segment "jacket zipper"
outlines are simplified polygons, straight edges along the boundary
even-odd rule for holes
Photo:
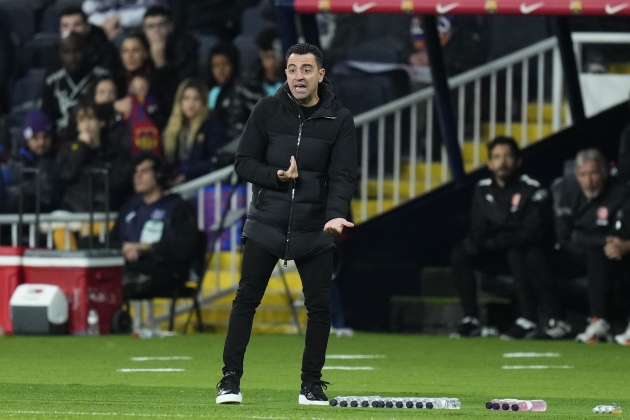
[[[290,240],[293,215],[294,210],[296,182],[295,178],[292,182],[291,201],[289,218],[286,236],[284,261],[283,266],[287,267],[288,256]],[[306,121],[313,119],[313,117],[306,119],[302,122],[299,108],[298,104],[297,113],[299,124],[297,143],[295,158],[297,164],[301,139],[303,125],[304,125]],[[336,119],[338,117],[330,116],[323,116],[318,118]],[[291,95],[288,92],[287,94],[292,101],[294,101]]]

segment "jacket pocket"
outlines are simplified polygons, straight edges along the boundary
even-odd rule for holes
[[[256,209],[260,209],[261,208],[263,203],[264,203],[264,198],[266,190],[265,188],[259,187],[253,191],[252,203],[253,205]]]

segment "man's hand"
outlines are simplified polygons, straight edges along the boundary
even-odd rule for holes
[[[151,57],[157,69],[158,68],[163,68],[166,64],[166,55],[165,51],[166,47],[166,40],[160,37],[155,37],[149,40],[150,44],[150,51]]]
[[[123,244],[122,252],[125,260],[130,261],[137,261],[142,253],[143,244],[139,243],[125,242]]]
[[[290,162],[290,166],[287,171],[283,170],[279,170],[277,171],[277,175],[280,180],[284,182],[287,182],[292,179],[297,179],[298,177],[298,173],[297,164],[295,159],[294,156],[291,156]]]
[[[109,40],[111,40],[121,33],[122,29],[120,25],[120,20],[118,14],[107,19],[100,25],[105,32]]]
[[[607,257],[612,260],[621,260],[624,255],[625,254],[630,251],[630,241],[625,241],[617,237],[612,236],[606,238],[606,244],[604,247],[604,252]]]
[[[330,220],[325,224],[324,228],[324,232],[330,235],[337,236],[342,233],[344,227],[354,227],[354,224],[342,218],[336,218]]]

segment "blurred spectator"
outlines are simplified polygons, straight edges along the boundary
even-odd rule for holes
[[[150,46],[144,34],[141,30],[134,30],[129,33],[122,42],[121,54],[123,69],[118,81],[118,90],[121,94],[130,95],[137,98],[140,96],[133,92],[134,88],[131,83],[137,75],[144,76],[144,81],[139,79],[135,79],[135,88],[141,88],[139,93],[143,98],[148,98],[151,104],[145,108],[152,120],[160,130],[163,128],[166,122],[169,108],[164,104],[171,101],[167,94],[169,88],[164,85],[161,80],[155,78],[155,68],[150,56]],[[149,84],[149,93],[142,94],[144,89],[141,86],[147,83]],[[156,97],[151,96],[154,93]]]
[[[50,119],[40,109],[34,109],[25,116],[23,127],[24,144],[21,145],[2,172],[3,178],[7,188],[7,205],[6,210],[11,213],[18,213],[20,192],[23,191],[23,212],[32,213],[37,209],[35,205],[37,186],[34,175],[30,173],[24,173],[22,183],[20,184],[22,170],[26,168],[40,170],[40,210],[45,213],[55,210],[58,204],[59,183],[54,164],[53,139],[54,128]]]
[[[187,281],[191,264],[197,254],[196,250],[199,238],[195,208],[176,194],[164,194],[167,185],[166,166],[162,158],[144,151],[133,159],[134,172],[133,182],[136,195],[129,199],[122,207],[112,233],[113,243],[121,249],[125,260],[125,266],[123,278],[123,299],[141,299],[171,293]]]
[[[8,112],[10,107],[9,85],[15,72],[15,51],[9,28],[1,18],[0,21],[0,114]]]
[[[215,34],[220,37],[222,41],[231,41],[234,37],[240,33],[240,21],[243,10],[248,7],[256,4],[258,0],[170,0],[171,8],[175,20],[179,26],[188,30]]]
[[[163,137],[164,151],[167,163],[176,169],[174,184],[176,185],[211,172],[215,166],[213,160],[219,147],[226,143],[226,138],[224,130],[221,124],[206,105],[205,99],[209,93],[204,82],[195,78],[188,78],[181,83],[176,93],[174,106],[167,126],[164,131]]]
[[[263,96],[272,96],[283,84],[286,79],[284,71],[284,60],[281,42],[278,36],[278,32],[276,28],[271,27],[265,29],[258,34],[255,41],[259,50],[258,54],[259,58],[251,69],[243,76],[243,82],[251,92],[258,92]]]
[[[88,15],[89,22],[102,28],[110,40],[122,35],[124,31],[141,25],[143,17],[148,7],[153,6],[165,6],[167,2],[163,0],[84,0],[82,6],[83,11]]]
[[[89,179],[91,169],[108,169],[109,197],[105,196],[104,179],[99,175],[94,175],[94,210],[99,211],[104,211],[108,199],[112,210],[117,210],[122,202],[128,197],[131,191],[131,166],[128,145],[124,144],[124,139],[109,137],[105,128],[105,123],[98,118],[95,107],[86,103],[82,103],[75,108],[73,121],[76,121],[77,138],[66,142],[59,151],[56,162],[56,168],[64,186],[64,191],[62,199],[62,209],[74,212],[87,212],[89,208]]]
[[[592,319],[585,331],[577,335],[576,340],[580,342],[610,341],[611,329],[611,318],[615,301],[614,297],[618,296],[623,319],[627,319],[630,302],[627,297],[630,287],[630,259],[622,251],[620,244],[622,240],[630,239],[630,204],[628,186],[608,178],[608,164],[601,152],[596,149],[588,149],[579,152],[576,157],[575,168],[575,176],[578,180],[565,180],[555,206],[556,220],[557,252],[554,259],[561,274],[571,276],[586,275],[588,279],[588,294]],[[614,292],[616,284],[622,289]]]
[[[477,282],[473,270],[478,270],[495,275],[510,271],[514,279],[514,284],[520,310],[520,316],[509,330],[501,336],[506,339],[532,338],[540,333],[552,338],[564,338],[570,331],[570,326],[560,320],[562,313],[555,294],[549,264],[545,256],[546,246],[551,244],[551,208],[547,191],[536,181],[525,175],[518,176],[521,163],[519,147],[513,138],[499,137],[488,143],[488,167],[493,177],[478,182],[473,195],[470,232],[464,242],[454,249],[452,257],[453,278],[456,284],[465,315],[457,331],[456,336],[480,336],[482,331],[477,304]],[[550,320],[548,329],[538,330],[538,301]]]
[[[208,108],[215,112],[218,119],[225,128],[229,138],[233,139],[240,136],[254,106],[262,96],[259,92],[253,92],[243,86],[237,78],[239,70],[239,57],[237,49],[231,44],[219,44],[210,51],[209,60],[211,89],[208,96]]]
[[[120,65],[118,53],[114,45],[110,43],[103,30],[99,27],[89,23],[85,14],[79,6],[69,6],[61,10],[60,19],[60,35],[63,39],[71,33],[76,33],[87,38],[87,55],[89,60],[92,65],[107,68],[113,75],[118,72]]]
[[[619,147],[619,152],[617,166],[619,179],[623,182],[627,184],[630,180],[630,123],[624,127],[621,135]],[[630,99],[628,103],[630,107]]]
[[[155,81],[161,85],[161,89],[167,98],[171,98],[175,95],[179,82],[188,77],[196,76],[198,65],[198,43],[194,37],[181,30],[174,24],[170,11],[162,7],[155,6],[148,8],[144,16],[142,27],[150,47],[150,55],[155,67]]]
[[[46,77],[42,95],[42,109],[56,124],[58,133],[63,138],[67,129],[70,112],[87,90],[89,86],[97,77],[108,74],[107,69],[91,64],[88,59],[86,38],[76,33],[71,33],[61,40],[59,51],[62,64],[62,68]]]

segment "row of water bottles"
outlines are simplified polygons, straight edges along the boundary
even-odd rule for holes
[[[329,401],[329,404],[334,407],[392,408],[443,409],[460,409],[462,403],[456,398],[441,397],[437,398],[403,397],[358,396],[337,396]]]
[[[544,400],[529,400],[507,399],[494,399],[485,403],[487,409],[507,411],[533,411],[537,412],[546,411],[547,405]]]

